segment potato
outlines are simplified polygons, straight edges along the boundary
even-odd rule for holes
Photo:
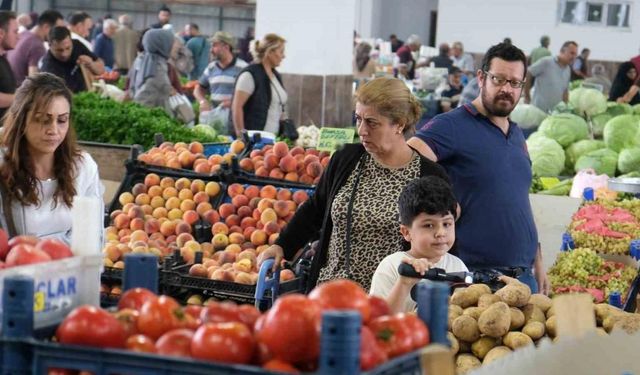
[[[533,340],[527,335],[523,333],[519,332],[508,332],[503,338],[503,344],[514,350],[518,348],[533,344]]]
[[[500,302],[501,300],[499,296],[492,294],[485,294],[481,295],[478,301],[478,307],[487,309],[488,307],[496,302]]]
[[[534,320],[530,320],[522,329],[522,333],[528,335],[532,340],[537,340],[544,336],[545,332],[545,324]]]
[[[485,284],[472,284],[466,289],[476,292],[479,296],[487,294],[492,294],[491,290],[489,286]]]
[[[453,313],[451,312],[457,313],[457,316],[462,315],[462,314],[464,310],[463,308],[457,305],[449,305],[449,313]]]
[[[457,305],[463,308],[470,307],[468,306],[476,305],[479,297],[474,291],[470,291],[466,288],[457,288],[451,297],[450,304]]]
[[[497,291],[496,291],[495,295],[499,296],[501,299],[503,301],[512,307],[521,307],[527,304],[531,295],[531,291],[529,287],[523,283],[517,282],[509,284]]]
[[[596,304],[594,308],[596,316],[596,320],[599,325],[602,325],[604,320],[609,316],[616,313],[620,313],[623,311],[615,307],[605,303],[599,303],[601,304]]]
[[[546,312],[546,318],[548,319],[553,316],[555,315],[555,310],[553,306],[553,304]]]
[[[460,349],[459,343],[456,337],[451,332],[447,332],[447,337],[451,345],[451,350],[453,355],[457,354],[459,351],[459,347]]]
[[[471,354],[459,354],[456,358],[456,374],[464,374],[472,370],[481,366],[480,360]]]
[[[473,354],[480,359],[483,359],[490,350],[498,344],[498,339],[487,336],[484,336],[479,339],[473,343],[472,342],[471,349]]]
[[[525,319],[526,323],[529,323],[531,321],[536,321],[540,322],[544,324],[546,321],[545,315],[539,307],[533,304],[526,304],[522,309]]]
[[[536,293],[537,294],[532,294],[528,302],[529,304],[533,304],[539,307],[542,312],[545,313],[551,308],[552,304],[552,302],[550,298],[544,294]]]
[[[477,340],[480,336],[480,332],[478,326],[478,322],[470,316],[466,315],[462,315],[453,321],[452,328],[452,332],[458,339],[463,340],[469,342],[473,342]]]
[[[607,336],[608,334],[603,328],[599,327],[595,329],[597,330],[596,331],[599,335],[603,336]]]
[[[557,316],[553,315],[545,322],[546,330],[549,336],[554,337],[556,336],[556,317]]]
[[[486,335],[497,338],[504,336],[509,331],[511,322],[511,316],[509,306],[503,302],[496,302],[483,312],[478,320],[478,326],[481,332]]]
[[[603,328],[604,328],[606,332],[611,333],[615,324],[620,320],[624,318],[625,314],[624,313],[620,313],[614,312],[605,318],[603,322]]]
[[[636,314],[630,314],[623,316],[615,322],[613,326],[613,330],[620,329],[624,330],[628,334],[633,334],[640,331],[640,315]]]
[[[511,306],[510,310],[511,318],[510,329],[511,331],[519,329],[525,324],[525,316],[521,310],[517,308]]]
[[[467,315],[472,317],[477,320],[482,312],[486,309],[485,308],[475,307],[469,307],[463,311],[463,315]]]
[[[483,361],[483,365],[486,364],[490,363],[502,357],[511,353],[512,351],[511,349],[505,346],[496,346],[488,352],[485,356]]]

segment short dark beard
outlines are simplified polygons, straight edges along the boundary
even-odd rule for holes
[[[512,112],[515,107],[514,99],[510,96],[506,95],[499,95],[494,98],[493,102],[489,101],[484,90],[481,90],[481,100],[484,107],[488,114],[492,116],[499,117],[506,117]],[[502,108],[498,108],[494,103],[499,99],[503,99],[503,98],[511,101],[512,107],[504,109]]]

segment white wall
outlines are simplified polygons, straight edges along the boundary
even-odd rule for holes
[[[357,11],[356,18],[356,29],[362,38],[382,38],[387,41],[390,34],[396,34],[401,40],[405,40],[409,35],[416,34],[420,36],[424,45],[429,42],[430,19],[431,11],[437,10],[438,6],[438,0],[401,0],[397,1],[385,0],[356,0],[356,7]]]
[[[439,6],[437,37],[438,42],[452,42],[458,40],[463,42],[468,52],[484,53],[490,46],[508,37],[527,54],[538,45],[540,36],[549,35],[551,39],[550,49],[556,53],[564,41],[575,40],[581,48],[586,47],[591,50],[590,58],[595,60],[624,61],[638,54],[640,43],[640,1],[634,0],[629,21],[632,30],[617,30],[610,28],[566,25],[558,23],[558,0],[442,0]]]
[[[286,58],[278,70],[283,73],[318,75],[343,75],[352,74],[353,33],[355,20],[355,0],[258,0],[256,10],[256,38],[260,38],[267,33],[273,32],[283,37],[287,40],[285,52]]]

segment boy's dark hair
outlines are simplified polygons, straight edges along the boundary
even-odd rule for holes
[[[484,55],[481,66],[483,71],[489,71],[491,65],[491,61],[495,58],[499,58],[506,61],[512,62],[517,61],[522,61],[524,68],[524,77],[526,77],[527,69],[527,60],[525,55],[522,50],[521,50],[512,44],[503,42],[490,47],[488,51]]]
[[[159,12],[164,11],[169,12],[167,13],[171,14],[171,12],[170,8],[166,5],[162,5],[159,9]]]
[[[444,180],[435,176],[429,176],[413,180],[406,185],[402,191],[398,200],[399,208],[400,221],[402,225],[410,226],[416,217],[422,213],[433,215],[445,215],[450,214],[456,217],[457,209],[457,202],[450,185]]]
[[[8,31],[8,27],[11,20],[16,19],[16,15],[14,12],[10,11],[6,11],[2,10],[1,12],[0,10],[0,28],[2,28],[5,32]]]
[[[92,17],[88,14],[88,13],[80,11],[81,12],[75,12],[69,15],[68,21],[71,26],[74,26],[84,22],[87,19]]]
[[[51,29],[48,35],[48,39],[50,43],[63,41],[67,38],[71,38],[71,36],[70,32],[66,27],[60,26],[56,26]]]
[[[63,15],[59,12],[55,10],[45,10],[38,18],[38,22],[37,20],[38,25],[42,26],[44,25],[48,25],[52,27],[56,25],[56,24],[59,19],[64,19]]]

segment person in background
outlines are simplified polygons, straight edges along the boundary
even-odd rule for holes
[[[253,58],[250,51],[250,47],[251,43],[255,38],[255,28],[251,26],[246,29],[244,37],[239,41],[238,46],[238,57],[244,61],[249,62],[253,60]]]
[[[448,88],[444,90],[441,94],[441,99],[440,104],[442,113],[447,112],[457,107],[463,89],[462,82],[462,71],[457,67],[453,66],[449,68],[448,77]]]
[[[263,130],[275,134],[279,133],[279,122],[285,114],[286,106],[288,97],[280,76],[276,69],[285,57],[285,44],[286,40],[278,35],[270,33],[264,36],[262,40],[255,40],[252,52],[254,56],[254,62],[242,70],[236,80],[232,102],[232,118],[235,136],[241,137],[243,130]]]
[[[450,53],[450,49],[448,43],[443,43],[439,45],[439,54],[430,60],[429,64],[433,63],[436,68],[443,68],[450,69],[453,65],[453,60],[449,57]]]
[[[553,55],[548,48],[550,44],[550,38],[544,34],[540,39],[540,45],[532,50],[530,54],[528,64],[531,65],[535,64],[539,60],[544,57]]]
[[[462,106],[466,104],[471,103],[474,99],[478,97],[480,90],[477,78],[473,77],[464,87],[462,90],[458,104],[458,106]]]
[[[5,113],[14,100],[14,95],[17,85],[10,65],[6,57],[6,52],[16,47],[18,36],[18,24],[16,20],[16,16],[14,12],[6,11],[0,11],[0,122]]]
[[[165,5],[164,5],[159,9],[158,14],[158,22],[151,25],[150,28],[157,29],[163,28],[165,25],[170,24],[171,16],[172,15],[171,11],[169,7]]]
[[[140,33],[132,28],[133,24],[131,17],[127,14],[124,14],[119,17],[120,27],[116,32],[112,38],[113,40],[115,63],[116,68],[122,75],[126,75],[131,67],[137,55],[137,45],[140,39]]]
[[[571,81],[581,79],[583,80],[589,76],[588,67],[588,59],[591,51],[587,48],[583,48],[580,54],[574,61],[571,68]]]
[[[49,33],[48,38],[50,44],[50,48],[48,52],[44,57],[42,61],[42,71],[51,73],[63,79],[70,90],[75,93],[88,90],[82,73],[81,65],[88,69],[92,75],[101,75],[104,71],[104,64],[98,57],[89,50],[79,40],[72,40],[69,30],[64,27],[53,27]]]
[[[417,64],[413,56],[413,53],[420,50],[421,42],[418,35],[412,34],[407,39],[406,44],[398,48],[396,52],[398,59],[399,65],[397,74],[411,80],[415,78],[415,69],[427,64]]]
[[[597,63],[592,65],[591,72],[591,76],[585,79],[583,83],[587,83],[596,84],[602,86],[602,90],[604,94],[608,96],[611,89],[612,83],[607,74],[604,65],[600,64],[601,63]]]
[[[7,58],[11,66],[17,85],[21,85],[24,80],[27,76],[35,74],[39,72],[38,64],[45,55],[46,51],[44,42],[48,39],[48,34],[53,27],[65,25],[62,14],[54,10],[47,10],[40,15],[35,26],[30,30],[22,34],[18,41],[16,48],[7,54]]]
[[[115,51],[113,39],[112,39],[119,27],[118,22],[112,19],[105,19],[103,22],[103,32],[97,36],[94,48],[94,54],[101,59],[102,59],[106,67],[110,69],[114,68],[115,62]]]
[[[82,43],[89,51],[93,51],[93,46],[87,38],[91,37],[90,36],[90,32],[93,26],[93,22],[90,15],[85,12],[75,12],[70,15],[68,20],[69,28],[71,32],[71,39],[76,40]]]
[[[412,180],[426,176],[436,176],[448,181],[447,175],[439,165],[422,157],[405,143],[405,136],[414,132],[414,127],[423,109],[420,103],[401,79],[380,77],[363,84],[355,93],[355,115],[358,134],[362,143],[347,144],[334,153],[319,181],[312,197],[298,208],[290,222],[283,230],[275,244],[259,255],[259,264],[265,259],[275,257],[277,265],[281,259],[293,260],[297,251],[310,241],[320,236],[319,245],[313,258],[307,286],[308,291],[318,283],[338,278],[348,278],[360,284],[364,289],[369,290],[372,276],[379,263],[387,256],[409,248],[400,231],[397,202],[403,188]]]
[[[198,24],[193,23],[189,24],[190,37],[185,46],[191,51],[194,62],[194,68],[188,75],[188,80],[196,80],[200,78],[203,72],[208,65],[211,46],[206,37],[200,33]]]
[[[90,36],[89,38],[93,45],[95,45],[96,40],[99,35],[102,34],[104,27],[104,21],[111,19],[113,19],[112,14],[108,13],[103,16],[104,17],[99,18],[95,24],[94,24],[90,30]]]
[[[234,84],[238,75],[248,64],[240,58],[234,56],[234,39],[232,35],[226,32],[217,31],[211,39],[211,54],[215,60],[208,65],[199,79],[198,84],[194,91],[194,96],[199,103],[201,112],[208,111],[219,106],[230,109],[234,90]],[[205,99],[208,93],[210,96],[210,100]]]
[[[80,150],[76,142],[75,132],[70,124],[72,95],[62,79],[48,73],[39,73],[27,78],[16,92],[15,99],[5,118],[0,161],[0,222],[3,228],[7,228],[10,236],[21,235],[34,235],[40,238],[56,238],[70,245],[72,226],[71,210],[75,196],[96,198],[102,204],[104,190],[99,177],[98,166],[88,153]],[[102,220],[102,211],[93,213]]]
[[[398,199],[398,203],[401,233],[405,240],[411,244],[411,248],[406,251],[399,251],[385,257],[374,272],[369,293],[387,300],[392,313],[409,312],[416,310],[417,305],[410,295],[411,290],[421,279],[401,276],[398,271],[399,266],[403,263],[411,265],[415,271],[422,275],[431,268],[439,268],[449,272],[468,272],[467,268],[459,258],[449,253],[455,241],[455,221],[457,217],[457,203],[450,185],[439,177],[429,176],[411,181],[404,187]]]
[[[30,15],[27,13],[22,13],[17,17],[18,27],[18,33],[21,34],[24,32],[29,30],[32,26],[32,21]]]
[[[391,49],[392,53],[396,53],[398,49],[404,45],[404,41],[401,40],[397,38],[396,34],[391,34],[389,37],[389,38],[391,45]]]
[[[470,270],[496,269],[506,276],[513,277],[530,286],[534,294],[538,289],[543,293],[549,293],[549,283],[545,273],[529,196],[532,177],[531,165],[523,132],[508,118],[520,98],[527,70],[526,58],[523,52],[511,44],[500,43],[493,46],[485,53],[481,67],[476,76],[480,89],[480,95],[471,103],[435,117],[407,142],[429,159],[437,162],[445,168],[452,182],[454,193],[461,206],[461,214],[456,223],[456,253]],[[486,214],[490,211],[501,213],[488,220]]]
[[[640,95],[638,92],[638,88],[637,84],[638,80],[638,73],[633,63],[629,61],[621,64],[620,65],[613,82],[609,94],[609,101],[614,101],[633,105],[640,102]]]
[[[356,47],[354,58],[352,66],[354,79],[360,82],[371,79],[375,76],[376,70],[376,65],[375,61],[370,56],[372,48],[371,45],[365,42],[360,42]]]
[[[528,73],[524,90],[524,95],[525,103],[531,103],[545,112],[550,112],[560,101],[568,102],[568,88],[571,72],[571,66],[577,55],[578,46],[576,42],[572,41],[567,41],[562,46],[559,53],[556,57],[548,56],[539,60],[528,68]],[[535,91],[532,99],[530,92],[532,85],[530,81],[535,77]]]
[[[474,59],[472,55],[464,52],[464,48],[462,42],[457,41],[452,44],[451,53],[451,58],[453,62],[453,66],[457,67],[461,70],[463,74],[472,78],[475,72],[475,64]]]

